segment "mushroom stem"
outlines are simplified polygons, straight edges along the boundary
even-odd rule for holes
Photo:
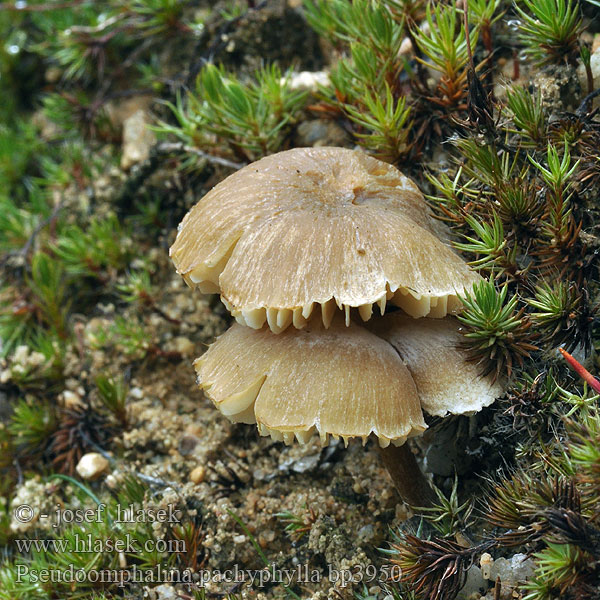
[[[406,443],[400,446],[395,446],[391,444],[385,448],[379,448],[381,458],[393,482],[403,501],[412,506],[421,507],[431,506],[435,498],[432,488],[422,472],[409,445]]]

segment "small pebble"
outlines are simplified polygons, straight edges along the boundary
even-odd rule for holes
[[[151,146],[155,143],[155,135],[149,127],[149,120],[144,110],[139,110],[123,121],[123,152],[121,160],[121,166],[124,170],[128,170],[135,164],[147,159],[149,155]]]
[[[181,354],[185,356],[190,356],[197,352],[197,348],[192,341],[185,337],[180,336],[173,339],[173,343],[175,350]]]
[[[83,479],[90,480],[95,480],[108,468],[109,464],[108,460],[98,453],[88,453],[83,455],[76,467],[76,471]]]
[[[185,435],[180,439],[178,446],[178,452],[183,456],[187,456],[191,454],[198,443],[199,439],[195,436]]]
[[[311,72],[309,71],[301,71],[303,72],[293,73],[289,79],[286,77],[282,78],[281,83],[284,84],[287,82],[292,90],[298,89],[307,90],[315,92],[318,90],[320,85],[325,86],[329,85],[330,81],[329,74],[324,71]]]
[[[491,570],[493,563],[494,565],[494,560],[490,554],[486,552],[482,554],[480,560],[480,564],[482,575],[484,579],[491,579]]]
[[[157,600],[176,600],[180,597],[173,587],[168,584],[162,584],[154,589],[154,591],[157,595]]]
[[[193,469],[190,473],[190,480],[195,484],[201,483],[205,479],[206,470],[204,466],[200,465]]]
[[[70,390],[65,390],[62,394],[62,399],[64,407],[68,409],[78,408],[78,407],[82,406],[82,402],[80,396],[74,392]]]

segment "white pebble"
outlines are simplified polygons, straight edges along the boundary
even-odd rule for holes
[[[97,478],[108,468],[109,464],[108,460],[98,453],[88,453],[83,455],[76,467],[78,474],[84,479],[89,480],[93,480]]]

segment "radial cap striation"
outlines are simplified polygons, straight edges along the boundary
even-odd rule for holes
[[[268,156],[231,175],[210,191],[183,219],[170,253],[177,269],[188,284],[208,293],[220,293],[227,307],[240,323],[259,329],[267,322],[272,331],[279,332],[291,325],[301,329],[316,311],[326,328],[339,308],[345,311],[346,326],[350,321],[350,308],[357,308],[362,320],[369,320],[375,303],[383,314],[387,301],[400,306],[413,317],[430,316],[441,317],[461,307],[457,295],[480,279],[436,234],[436,227],[418,187],[396,169],[361,152],[340,148],[299,148]]]

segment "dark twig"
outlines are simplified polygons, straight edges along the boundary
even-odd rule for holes
[[[156,145],[151,148],[148,158],[144,161],[133,168],[130,176],[124,184],[115,202],[122,212],[126,212],[127,209],[131,204],[135,196],[144,183],[160,165],[163,158],[171,154],[182,153],[194,154],[204,159],[209,163],[232,169],[237,170],[245,166],[244,163],[236,163],[223,158],[214,156],[193,147],[180,143],[173,143],[165,142]]]
[[[599,88],[587,95],[583,100],[575,112],[576,115],[581,117],[587,114],[589,105],[594,98],[600,96],[600,88]]]
[[[223,158],[211,155],[194,147],[180,143],[172,143],[164,142],[157,146],[156,150],[159,154],[182,153],[186,153],[193,154],[205,160],[210,163],[233,169],[238,170],[245,166],[245,163],[234,162]]]
[[[484,88],[476,72],[471,45],[468,15],[469,7],[468,0],[465,0],[464,7],[464,24],[468,61],[469,65],[467,69],[468,88],[467,107],[469,121],[478,128],[481,127],[492,135],[495,127],[489,95]]]
[[[497,540],[491,539],[472,547],[464,547],[451,540],[436,538],[426,540],[406,534],[404,543],[400,545],[392,544],[393,548],[398,551],[399,556],[391,561],[403,568],[401,581],[411,590],[421,597],[427,600],[452,600],[465,583],[467,572],[477,556],[495,546]]]
[[[86,0],[74,0],[70,2],[53,3],[34,5],[29,5],[23,2],[18,5],[15,3],[5,2],[0,4],[0,11],[25,12],[40,12],[64,9],[73,8],[83,3]]]
[[[23,246],[18,250],[9,252],[0,259],[0,265],[4,265],[10,258],[19,257],[26,259],[37,237],[41,230],[53,221],[63,207],[65,202],[64,199],[53,208],[52,212],[49,216],[38,223]]]

